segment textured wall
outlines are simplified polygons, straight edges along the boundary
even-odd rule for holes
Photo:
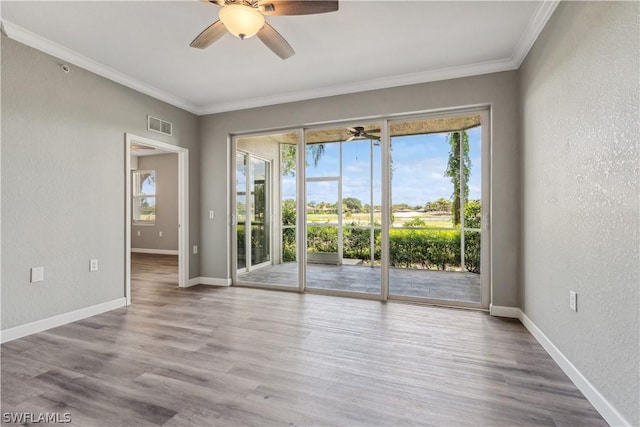
[[[198,117],[74,66],[69,74],[62,73],[59,60],[9,39],[3,35],[0,39],[2,46],[2,126],[1,169],[2,177],[1,322],[4,329],[119,298],[124,296],[125,228],[125,131],[190,149],[190,187],[192,193],[190,230],[191,244],[197,244],[199,233],[199,152]],[[166,119],[175,125],[173,138],[146,130],[146,114]],[[29,283],[29,269],[34,266],[45,266],[45,282]],[[89,273],[89,258],[99,258],[99,272]],[[199,276],[197,255],[191,258],[191,277]]]
[[[518,288],[519,208],[517,202],[519,193],[518,146],[517,72],[506,72],[479,76],[351,94],[205,116],[201,118],[201,140],[203,189],[201,201],[204,211],[211,209],[228,213],[229,134],[244,131],[296,126],[311,123],[359,118],[481,104],[491,104],[492,112],[492,223],[492,273],[493,303],[502,306],[518,306]],[[227,249],[229,235],[228,216],[220,215],[214,220],[202,217],[202,276],[221,278],[230,277]]]
[[[640,282],[639,235],[639,95],[640,87],[638,2],[562,2],[547,25],[521,69],[521,97],[523,154],[522,306],[524,311],[592,384],[634,425],[640,425],[639,367],[639,292]],[[578,313],[571,311],[568,304],[569,289],[578,291]]]
[[[131,248],[167,250],[178,250],[178,154],[163,154],[162,155],[140,156],[138,160],[138,170],[156,170],[156,220],[153,226],[146,225],[142,226],[131,225]],[[158,236],[160,231],[164,233],[162,237]]]

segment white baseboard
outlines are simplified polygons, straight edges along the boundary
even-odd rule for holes
[[[571,362],[533,322],[520,308],[516,307],[500,306],[490,305],[490,315],[495,316],[519,319],[526,328],[577,387],[594,407],[611,426],[629,426],[631,425],[620,413],[582,374]]]
[[[131,252],[134,253],[156,254],[165,255],[179,255],[179,251],[177,250],[154,249],[136,248],[131,248]]]
[[[224,286],[231,286],[233,280],[229,279],[226,279],[206,277],[198,277],[189,279],[188,286],[193,286],[201,284],[201,285]]]
[[[499,317],[516,318],[520,319],[522,313],[520,308],[516,307],[502,306],[496,306],[491,304],[489,309],[490,315]]]
[[[0,342],[4,343],[36,333],[77,321],[118,308],[126,306],[126,298],[123,297],[110,301],[76,310],[71,312],[65,313],[29,323],[4,330],[0,332]]]
[[[587,399],[602,416],[609,425],[614,426],[631,426],[631,423],[626,420],[623,416],[582,374],[571,362],[533,322],[525,313],[520,310],[520,320],[527,329],[584,395]]]

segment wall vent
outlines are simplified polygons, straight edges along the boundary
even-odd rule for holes
[[[172,123],[167,122],[157,118],[151,116],[147,116],[148,118],[148,130],[160,133],[171,136],[172,134]]]

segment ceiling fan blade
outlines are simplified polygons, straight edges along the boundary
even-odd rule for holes
[[[261,2],[259,7],[261,12],[265,15],[302,15],[326,13],[336,11],[339,9],[338,0],[265,0]]]
[[[289,44],[272,26],[267,23],[265,23],[261,30],[257,34],[258,38],[271,50],[282,59],[286,59],[295,54],[295,52]]]
[[[365,133],[361,135],[362,136],[369,139],[378,140],[378,142],[381,138],[377,136],[371,134]]]
[[[201,0],[202,2],[214,4],[220,6],[224,6],[225,4],[225,0]]]
[[[348,138],[345,142],[350,142],[356,139],[356,136],[352,136]]]
[[[208,47],[222,36],[227,33],[226,27],[224,25],[220,20],[218,20],[204,30],[191,42],[190,46],[195,48],[204,49]]]

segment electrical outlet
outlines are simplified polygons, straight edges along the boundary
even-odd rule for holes
[[[30,269],[30,281],[31,283],[43,281],[44,279],[44,267],[40,266],[41,267],[34,267]]]
[[[91,259],[90,262],[90,272],[93,272],[98,271],[99,268],[98,259]]]
[[[215,217],[215,212],[214,210],[210,210],[209,213],[209,219],[213,220]]]
[[[137,232],[137,236],[141,236],[141,231],[138,230]]]
[[[163,232],[161,231],[159,231],[159,237],[163,237]]]
[[[192,250],[193,254],[198,254],[198,247],[197,245],[193,245],[193,249]]]
[[[576,312],[577,312],[577,293],[574,291],[570,291],[569,303],[570,309]]]

